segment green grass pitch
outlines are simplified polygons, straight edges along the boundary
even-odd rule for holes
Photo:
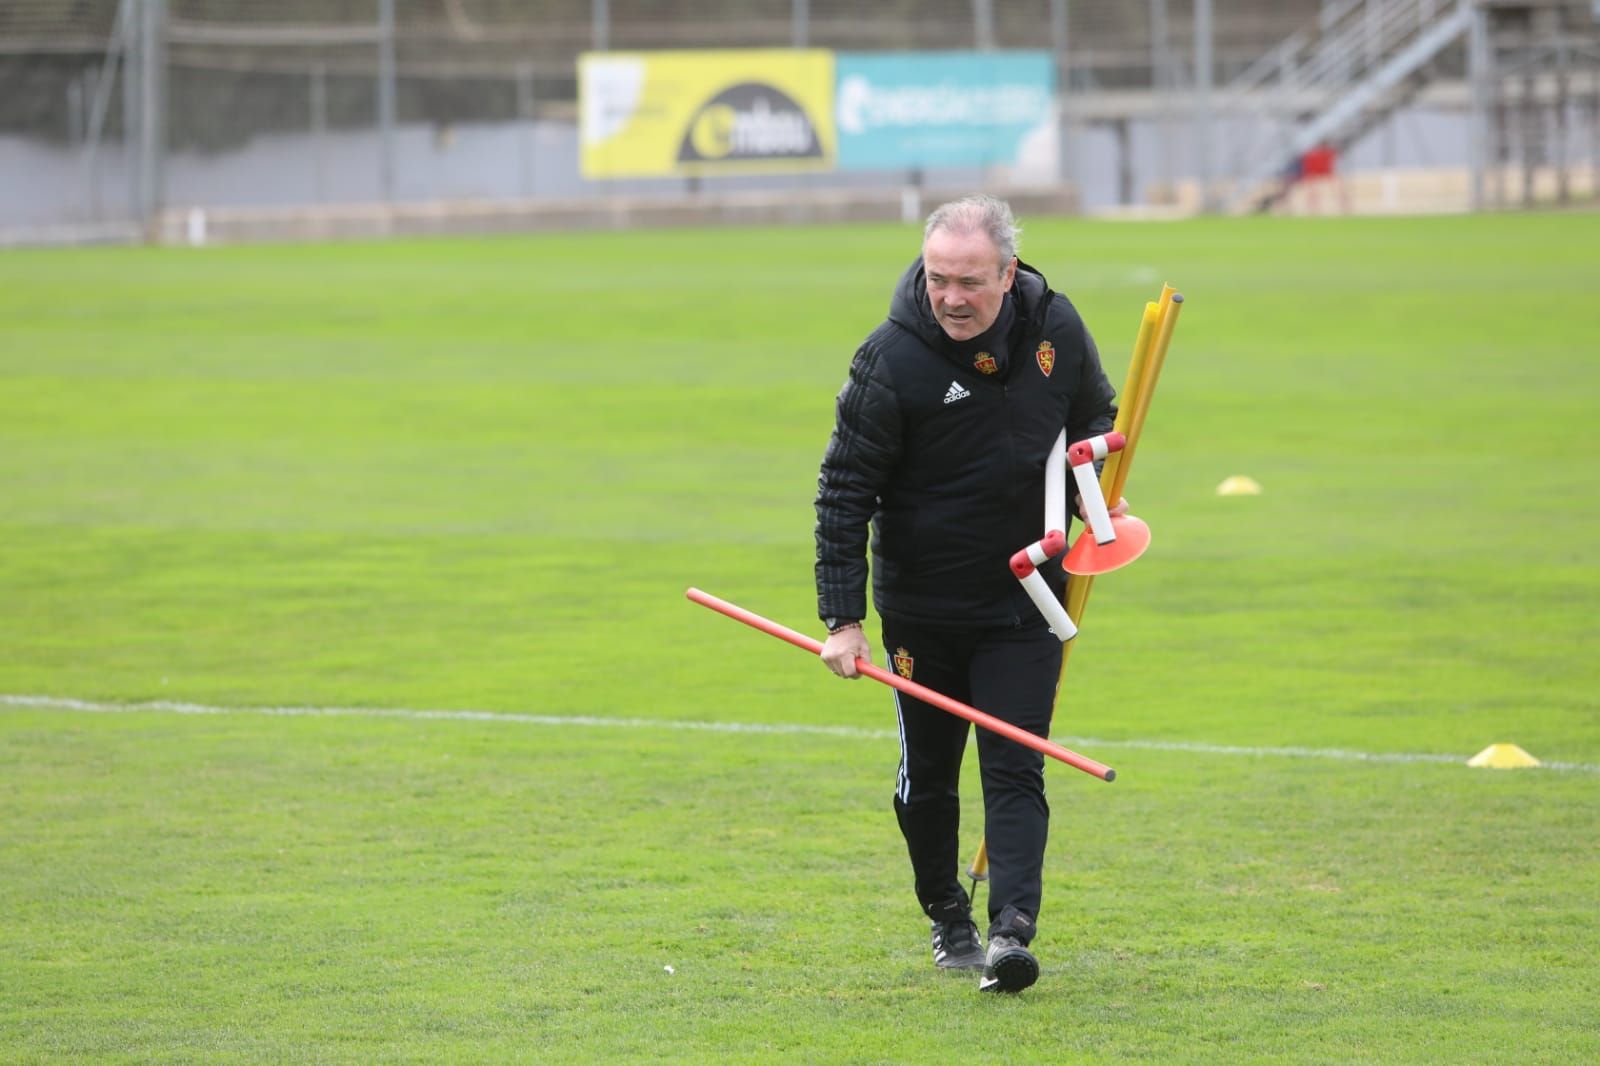
[[[645,233],[324,246],[13,251],[0,261],[0,1060],[142,1062],[1575,1062],[1600,1060],[1600,563],[1599,214],[1411,220],[1246,220],[1127,225],[1025,219],[1024,254],[1084,311],[1120,388],[1141,306],[1171,280],[1187,299],[1127,490],[1155,541],[1141,562],[1097,581],[1057,714],[1057,738],[1118,768],[1113,786],[1053,764],[1040,984],[1016,999],[980,998],[973,978],[934,974],[889,803],[897,753],[886,690],[836,681],[805,655],[684,601],[691,584],[813,633],[811,491],[847,362],[919,241],[914,226]],[[1556,768],[1491,772],[1461,763],[1497,741],[1515,742]],[[497,717],[311,713],[325,708],[494,712]],[[1234,473],[1258,479],[1262,496],[1218,498],[1214,486]],[[965,834],[975,847],[982,814],[969,764]]]

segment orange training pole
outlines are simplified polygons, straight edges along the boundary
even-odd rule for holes
[[[919,684],[877,667],[863,659],[856,659],[858,672],[914,697],[1107,782],[1115,780],[1115,771],[1109,767]],[[821,642],[696,588],[686,590],[686,597],[692,601],[815,654],[821,654]]]

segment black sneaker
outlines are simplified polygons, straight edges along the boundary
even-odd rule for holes
[[[931,920],[931,940],[934,964],[941,970],[974,971],[984,969],[985,957],[978,930],[971,917],[970,906],[966,901],[958,899],[928,909]]]
[[[979,986],[980,991],[1003,993],[1017,993],[1034,984],[1040,974],[1038,962],[1025,945],[1016,937],[1002,933],[991,937]]]

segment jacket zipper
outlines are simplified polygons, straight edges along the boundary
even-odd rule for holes
[[[1013,514],[1020,503],[1016,490],[1018,482],[1016,469],[1017,449],[1016,433],[1009,396],[1009,385],[1001,381],[1002,403],[1006,421],[1008,505]],[[1012,610],[1012,630],[1021,629],[1022,619],[1018,611]]]

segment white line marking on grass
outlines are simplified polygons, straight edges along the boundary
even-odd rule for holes
[[[685,720],[542,715],[474,710],[289,706],[257,706],[227,707],[166,700],[122,703],[45,696],[0,694],[0,706],[105,714],[158,712],[193,715],[255,715],[301,717],[357,717],[411,720],[473,721],[555,726],[694,731],[767,735],[808,735],[880,740],[895,739],[895,730],[793,723],[746,723]],[[1466,765],[1467,756],[1426,753],[1378,753],[1339,749],[1300,747],[1238,746],[1196,742],[1129,739],[1119,740],[1085,737],[1056,737],[1057,741],[1089,748],[1115,748],[1263,758],[1327,759],[1394,764],[1436,763]],[[1546,760],[1537,769],[1595,774],[1600,772],[1600,765]]]
[[[551,726],[657,729],[781,735],[790,734],[821,735],[865,739],[894,738],[894,731],[806,724],[716,722],[687,720],[538,715],[522,713],[473,710],[289,706],[256,706],[226,707],[165,700],[130,703],[118,703],[43,696],[0,694],[0,705],[107,714],[149,712],[161,712],[190,715],[233,715],[237,714],[298,717],[357,717],[414,720],[445,720],[502,722]]]

